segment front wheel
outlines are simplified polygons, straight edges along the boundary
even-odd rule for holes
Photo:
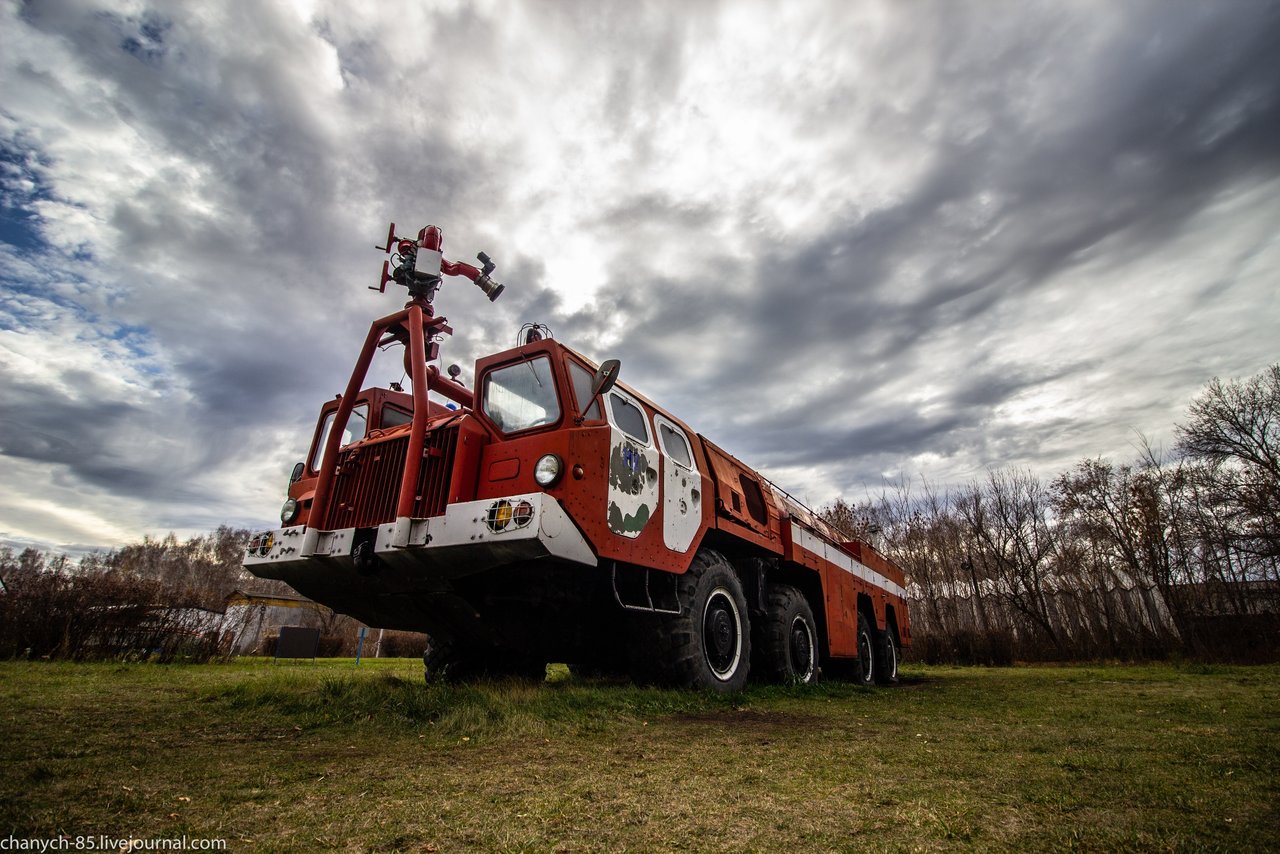
[[[726,559],[717,552],[705,549],[698,552],[688,572],[680,578],[678,586],[682,613],[675,615],[661,615],[652,625],[658,659],[655,663],[663,681],[684,687],[729,692],[740,691],[746,686],[750,666],[751,642],[746,599],[737,575]]]
[[[460,653],[453,643],[441,642],[429,638],[423,655],[424,671],[424,680],[430,685],[455,683],[475,677],[480,671],[479,662]]]
[[[509,677],[540,682],[546,679],[546,663],[519,658],[513,655],[502,655],[491,651],[487,656],[465,653],[454,644],[437,642],[430,639],[423,656],[425,682],[430,685],[458,683],[481,677]]]

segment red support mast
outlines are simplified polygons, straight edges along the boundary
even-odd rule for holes
[[[494,302],[506,287],[490,278],[495,266],[483,251],[477,255],[483,267],[445,260],[442,253],[442,231],[431,224],[419,231],[417,239],[398,238],[391,222],[384,251],[395,252],[394,258],[384,261],[380,283],[372,288],[384,293],[388,281],[405,286],[411,297],[402,310],[373,322],[330,429],[312,505],[311,518],[319,522],[327,520],[334,476],[341,439],[377,348],[397,341],[405,347],[405,371],[411,382],[414,407],[409,446],[397,501],[398,516],[409,516],[412,512],[425,443],[429,413],[428,394],[432,390],[468,409],[473,405],[473,393],[456,381],[443,379],[437,366],[429,364],[439,358],[438,336],[453,333],[445,318],[435,316],[432,302],[445,274],[470,279]]]

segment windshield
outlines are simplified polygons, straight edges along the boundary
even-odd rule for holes
[[[549,358],[544,355],[527,361],[491,371],[485,378],[482,405],[484,413],[505,433],[511,433],[553,423],[559,420],[560,410]]]
[[[340,443],[341,447],[366,436],[368,408],[367,404],[360,404],[353,408],[349,418]],[[324,420],[310,465],[312,471],[318,471],[322,462],[329,435],[336,415],[336,411],[329,413]]]

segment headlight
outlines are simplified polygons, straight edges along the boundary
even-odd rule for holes
[[[546,454],[539,459],[535,465],[534,476],[536,482],[543,487],[549,487],[557,481],[561,473],[562,465],[560,458],[553,454]]]
[[[513,505],[508,499],[500,499],[492,504],[487,511],[485,522],[492,532],[497,533],[503,530],[511,523],[513,516]]]
[[[298,514],[299,505],[295,498],[290,497],[284,503],[281,509],[280,516],[282,523],[287,524],[293,521]]]

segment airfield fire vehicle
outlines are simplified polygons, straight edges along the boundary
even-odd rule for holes
[[[493,301],[504,288],[490,277],[495,265],[480,252],[481,267],[444,260],[440,230],[430,225],[413,238],[399,238],[391,224],[379,292],[390,282],[408,288],[405,308],[373,322],[344,393],[322,407],[306,460],[295,465],[278,529],[253,537],[243,565],[257,576],[284,580],[303,595],[373,626],[425,632],[430,639],[424,661],[428,681],[486,672],[541,674],[548,661],[566,662],[584,672],[627,673],[640,680],[723,690],[739,690],[752,679],[813,681],[821,671],[868,683],[896,681],[899,648],[911,642],[902,571],[864,542],[847,538],[751,468],[618,379],[618,361],[597,363],[529,326],[520,346],[476,361],[474,391],[463,386],[456,365],[444,377],[436,366],[441,338],[453,331],[432,305],[444,275],[468,277]],[[410,389],[363,387],[375,350],[401,344]]]

